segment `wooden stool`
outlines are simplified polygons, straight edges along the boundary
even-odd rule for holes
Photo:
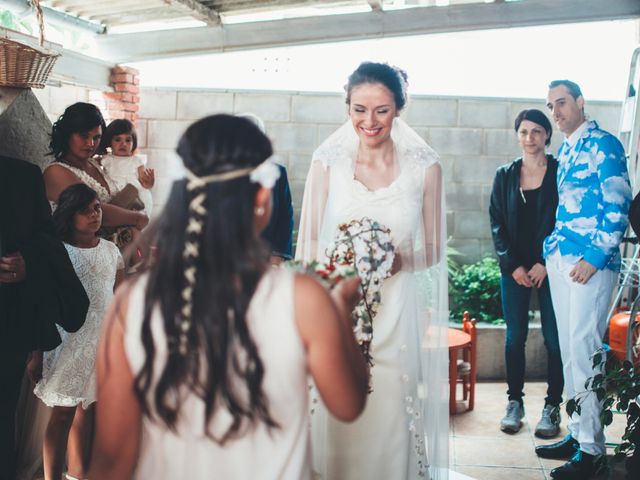
[[[450,415],[456,414],[456,392],[458,383],[462,385],[463,400],[468,401],[467,411],[473,410],[475,399],[475,389],[477,365],[477,333],[475,319],[470,321],[468,312],[464,312],[462,330],[449,328],[448,332],[449,348],[449,376],[450,390],[449,403]],[[462,359],[459,358],[458,351],[462,351]]]

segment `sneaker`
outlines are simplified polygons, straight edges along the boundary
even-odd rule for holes
[[[560,418],[560,409],[551,405],[545,405],[542,411],[541,417],[535,428],[535,436],[542,438],[551,438],[556,436],[559,432]]]
[[[517,433],[520,429],[521,425],[521,421],[524,416],[524,407],[516,400],[510,400],[507,406],[505,417],[501,421],[500,428],[503,432],[510,433]]]

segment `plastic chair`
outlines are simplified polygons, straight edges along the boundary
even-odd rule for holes
[[[457,414],[457,387],[459,383],[462,387],[462,400],[467,402],[467,409],[464,411],[471,411],[474,409],[475,397],[475,390],[477,366],[477,338],[476,319],[471,320],[468,312],[464,312],[463,319],[462,330],[449,328],[449,374],[450,394],[449,403],[450,415]],[[458,355],[462,352],[462,358]]]

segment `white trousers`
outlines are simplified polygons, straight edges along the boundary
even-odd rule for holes
[[[612,293],[618,275],[610,270],[598,270],[586,284],[575,283],[569,276],[574,264],[563,258],[557,249],[547,258],[546,265],[557,323],[563,368],[566,398],[570,399],[585,391],[584,385],[586,380],[599,372],[592,369],[592,355],[601,345],[608,321],[607,316]],[[581,450],[592,455],[601,455],[605,453],[605,437],[599,417],[601,406],[594,393],[586,395],[582,395],[581,415],[574,414],[569,420],[568,428],[573,438],[579,442]]]

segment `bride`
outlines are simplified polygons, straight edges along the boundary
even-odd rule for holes
[[[314,153],[305,187],[296,258],[304,261],[321,260],[339,224],[367,216],[390,228],[396,252],[391,277],[386,280],[381,291],[382,303],[373,322],[371,392],[363,416],[349,425],[330,418],[320,402],[312,410],[313,465],[316,475],[325,480],[447,478],[448,462],[447,359],[447,278],[445,255],[445,214],[441,167],[438,156],[398,115],[407,102],[406,72],[385,64],[364,62],[352,73],[346,86],[349,121],[332,134]]]

